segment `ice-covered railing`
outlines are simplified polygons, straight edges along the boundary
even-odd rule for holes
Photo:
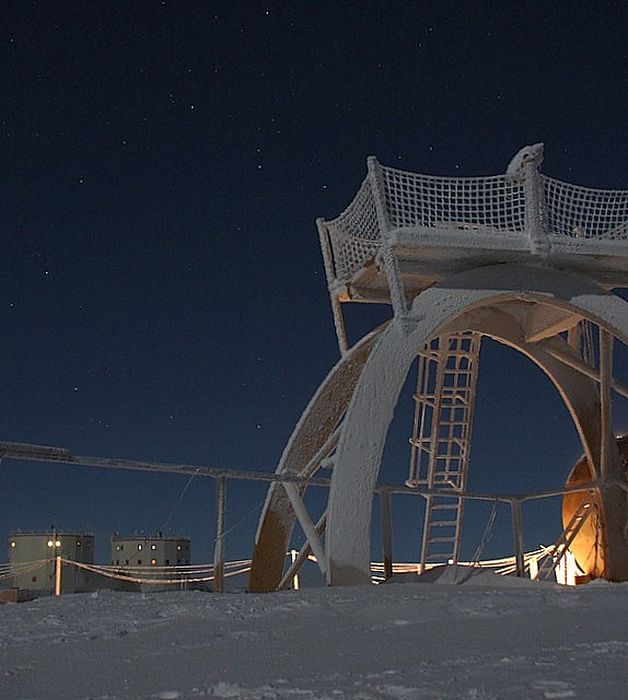
[[[345,283],[358,271],[375,258],[388,234],[399,229],[442,232],[465,231],[470,236],[481,232],[501,236],[528,236],[536,252],[542,250],[552,236],[606,240],[628,240],[628,191],[591,189],[570,184],[539,174],[538,168],[542,158],[542,144],[523,148],[513,159],[506,174],[488,177],[452,178],[424,175],[382,166],[373,158],[369,159],[369,173],[351,204],[336,218],[330,221],[318,220],[329,284],[333,286]]]

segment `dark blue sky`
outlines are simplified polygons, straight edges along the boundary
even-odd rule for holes
[[[0,14],[0,123],[2,272],[0,278],[2,439],[64,446],[78,453],[272,470],[307,400],[336,360],[337,351],[314,220],[335,215],[347,205],[364,176],[366,155],[376,154],[383,163],[428,173],[468,175],[501,173],[522,144],[546,142],[545,173],[589,186],[628,188],[628,50],[628,9],[624,2],[439,2],[122,2],[6,2]],[[483,359],[471,481],[476,488],[520,490],[560,484],[581,449],[565,411],[546,379],[522,358],[487,343]],[[87,528],[97,532],[99,556],[106,558],[109,532],[155,531],[166,522],[185,480],[157,475],[125,474],[4,462],[0,470],[0,540],[12,529]],[[211,481],[195,481],[170,521],[169,531],[192,535],[195,559],[209,558],[213,510]],[[410,402],[388,448],[387,481],[405,479]],[[403,499],[396,544],[399,558],[416,558],[418,523]],[[229,524],[234,525],[263,499],[262,488],[238,484],[231,489]],[[529,545],[552,539],[558,519],[556,503],[526,520]],[[354,340],[389,311],[355,306],[347,311]],[[257,517],[254,512],[230,535],[228,555],[247,555]],[[471,518],[468,548],[473,551],[488,511]],[[495,547],[508,551],[510,535],[505,531]],[[618,405],[617,420],[628,424],[628,412]]]

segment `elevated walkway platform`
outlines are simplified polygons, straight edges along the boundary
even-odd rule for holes
[[[628,190],[591,189],[559,181],[538,172],[544,150],[541,143],[523,149],[516,155],[505,174],[488,177],[450,178],[418,174],[383,166],[374,158],[368,159],[368,174],[351,204],[335,219],[317,221],[333,307],[344,302],[394,303],[394,277],[398,277],[399,291],[407,302],[423,290],[449,275],[473,268],[501,263],[538,264],[586,274],[607,289],[628,286]]]

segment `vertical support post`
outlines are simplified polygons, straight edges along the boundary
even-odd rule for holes
[[[539,163],[532,160],[525,164],[525,176],[524,185],[526,205],[525,214],[525,223],[530,243],[530,249],[533,254],[547,255],[549,248],[549,243],[545,226],[543,191],[538,169]]]
[[[224,589],[224,571],[225,551],[224,542],[225,538],[226,492],[227,485],[225,476],[222,474],[215,479],[216,497],[216,523],[214,553],[214,591],[217,593],[222,593]]]
[[[380,499],[380,507],[382,534],[382,545],[384,569],[384,578],[389,579],[393,576],[392,538],[392,526],[391,509],[390,505],[391,495],[388,490],[384,489],[379,493]]]
[[[539,571],[538,562],[538,557],[532,557],[529,561],[529,571],[531,580],[536,580],[538,576]]]
[[[333,258],[333,253],[328,230],[322,218],[318,218],[316,222],[319,234],[326,276],[332,311],[339,349],[342,357],[348,351],[349,345],[343,313],[341,304],[338,298],[338,288],[339,284],[336,279]]]
[[[525,568],[522,525],[522,515],[521,500],[517,498],[510,499],[513,534],[513,541],[515,554],[516,568],[516,575],[519,577],[525,577]]]
[[[369,176],[377,217],[381,240],[382,255],[394,313],[397,318],[406,319],[408,314],[408,303],[406,299],[405,291],[398,260],[389,234],[390,226],[385,201],[384,184],[380,165],[375,157],[371,156],[367,160]]]
[[[543,157],[544,148],[542,142],[525,147],[518,152],[511,161],[506,172],[506,178],[519,182],[523,182],[524,197],[525,201],[524,225],[531,253],[544,256],[549,252],[550,246],[547,233],[546,208],[544,185],[539,170]]]
[[[579,358],[583,357],[582,356],[581,345],[581,322],[570,328],[567,333],[567,342],[570,347],[576,352]]]
[[[600,450],[600,477],[602,481],[606,481],[610,478],[611,462],[611,442],[613,438],[611,412],[611,398],[613,339],[612,335],[600,326],[599,331],[600,379],[600,436],[601,441]]]
[[[55,557],[55,577],[54,596],[60,596],[62,591],[62,561],[61,556],[57,554]]]

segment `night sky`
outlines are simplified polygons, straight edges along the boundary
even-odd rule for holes
[[[628,189],[628,5],[624,2],[436,2],[5,2],[0,16],[1,97],[0,102],[0,213],[3,259],[0,287],[1,348],[0,439],[62,446],[79,453],[272,471],[301,411],[338,356],[315,223],[316,216],[334,217],[350,202],[365,174],[367,155],[377,155],[383,164],[440,175],[483,175],[503,172],[514,152],[527,143],[546,142],[544,173],[582,185]],[[210,558],[214,509],[211,480],[195,479],[179,500],[186,478],[4,462],[0,468],[0,543],[11,530],[58,528],[95,531],[99,560],[108,559],[108,536],[114,531],[189,535],[196,562]],[[526,359],[488,342],[483,350],[470,486],[485,490],[521,491],[562,484],[581,449],[565,408],[549,383]],[[230,489],[228,557],[248,556],[264,488],[239,482]],[[391,434],[382,478],[400,483],[406,478],[412,406],[405,398]],[[419,545],[418,502],[406,497],[396,500],[396,558],[417,560]],[[558,532],[558,502],[525,511],[526,546],[552,541]],[[346,310],[353,341],[390,314],[390,309],[355,305]],[[470,508],[465,554],[473,553],[491,508]],[[497,554],[511,553],[506,512],[491,545]],[[617,429],[628,428],[628,410],[616,405]]]

